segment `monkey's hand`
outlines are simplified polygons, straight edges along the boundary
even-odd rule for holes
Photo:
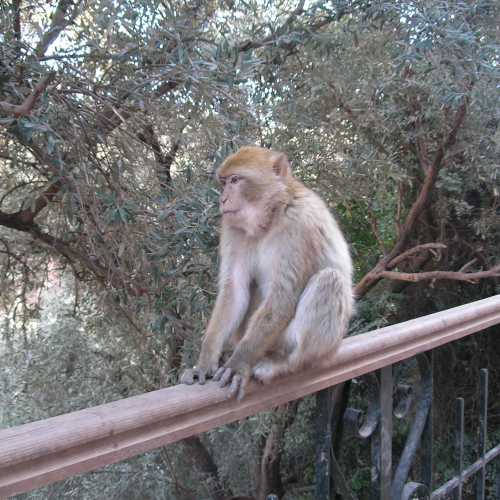
[[[226,364],[215,372],[213,379],[219,382],[219,387],[224,387],[230,384],[228,395],[228,399],[232,399],[236,394],[239,402],[245,397],[245,390],[251,376],[251,367],[247,363],[230,358]]]
[[[204,364],[200,364],[197,366],[193,366],[193,368],[184,370],[180,377],[179,382],[182,384],[191,385],[197,380],[200,385],[205,384],[207,378],[211,377],[216,372],[218,368],[217,364],[205,366]]]

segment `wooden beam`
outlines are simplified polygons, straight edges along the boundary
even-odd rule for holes
[[[480,301],[345,339],[332,362],[332,368],[308,370],[276,381],[268,386],[252,385],[244,401],[226,400],[226,389],[221,389],[214,383],[189,386],[179,385],[40,421],[0,430],[0,498],[32,490],[77,474],[101,467],[272,408],[369,372],[376,370],[500,323],[500,294]]]

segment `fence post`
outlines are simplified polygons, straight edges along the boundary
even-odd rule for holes
[[[315,492],[314,496],[315,500],[330,500],[332,493],[332,462],[331,458],[332,448],[332,424],[333,402],[334,386],[321,391],[316,394],[316,452],[315,475]]]
[[[434,437],[433,432],[433,405],[434,389],[433,385],[434,379],[434,355],[432,350],[428,355],[429,369],[429,376],[430,406],[428,412],[427,418],[423,432],[422,441],[422,477],[423,483],[426,487],[429,494],[433,491],[433,441]]]
[[[496,500],[500,500],[500,459],[497,459],[496,464],[495,476],[495,480]]]
[[[483,461],[476,481],[476,500],[485,500],[485,494],[486,469],[484,460],[486,451],[487,427],[488,390],[488,370],[484,368],[480,370],[480,416],[479,414],[480,424],[479,447],[478,452],[479,458]]]
[[[454,493],[454,500],[462,500],[463,476],[463,465],[464,443],[464,399],[460,397],[461,398],[457,398],[457,412],[456,416],[457,418],[456,441],[457,465],[457,469],[458,485]]]
[[[392,468],[392,423],[393,401],[393,388],[392,365],[388,365],[380,370],[380,400],[381,414],[380,437],[380,480],[381,500],[391,500]]]

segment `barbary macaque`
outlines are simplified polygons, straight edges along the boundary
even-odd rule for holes
[[[217,178],[221,185],[220,208],[221,214],[219,289],[214,308],[204,337],[198,362],[192,369],[185,370],[180,379],[181,383],[190,384],[197,380],[202,385],[208,377],[213,377],[223,387],[230,384],[229,397],[237,395],[240,400],[251,377],[266,383],[277,377],[314,364],[327,366],[346,331],[353,311],[352,264],[347,243],[324,201],[292,175],[290,164],[285,154],[259,147],[247,146],[227,158],[218,169]],[[219,366],[224,346],[231,343],[234,350],[225,364]]]

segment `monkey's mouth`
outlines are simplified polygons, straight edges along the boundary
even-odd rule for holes
[[[231,215],[235,214],[239,212],[239,210],[225,210],[221,213],[224,215]]]

